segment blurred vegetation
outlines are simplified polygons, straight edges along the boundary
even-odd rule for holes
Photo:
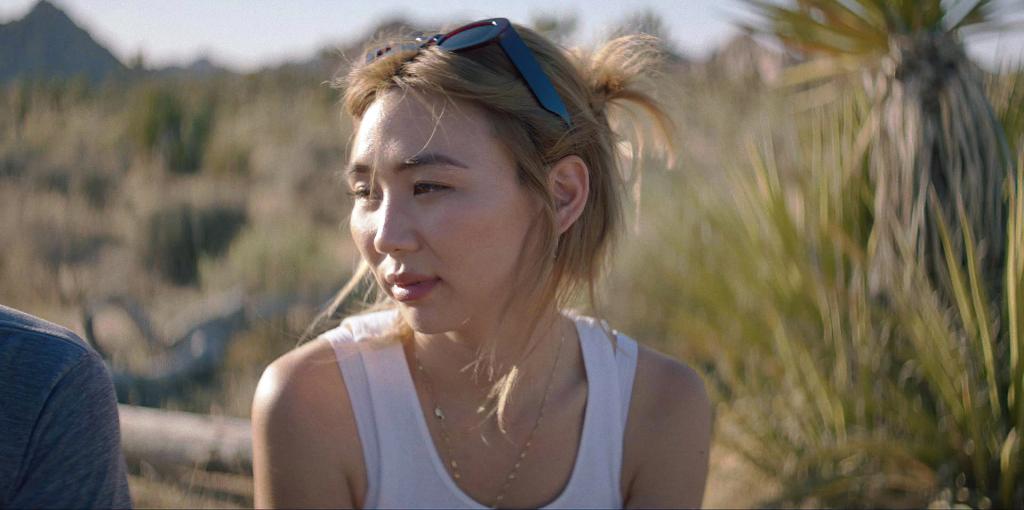
[[[277,222],[260,229],[246,229],[231,246],[223,262],[207,259],[200,264],[200,272],[204,278],[212,278],[222,282],[224,286],[241,285],[250,292],[262,294],[282,294],[297,293],[310,286],[310,282],[319,282],[318,288],[337,283],[345,273],[344,268],[339,268],[334,250],[329,248],[331,236],[340,237],[340,231],[319,229],[308,222],[290,220]]]
[[[1024,71],[1010,71],[1003,74],[990,76],[986,82],[987,95],[990,99],[1003,129],[1006,135],[1007,141],[1011,148],[1011,153],[1015,154],[1024,147],[1024,111],[1017,106],[1024,104]],[[1019,69],[1021,65],[1017,64],[1007,69]]]
[[[872,266],[872,288],[880,293],[898,282],[886,281],[899,255],[898,238],[907,236],[933,279],[940,279],[945,263],[935,222],[941,220],[952,227],[953,256],[962,261],[964,257],[959,221],[954,221],[956,199],[963,200],[969,226],[976,231],[991,231],[982,262],[989,277],[1002,265],[1005,227],[1004,191],[1012,160],[1007,141],[985,93],[982,73],[967,57],[960,37],[966,29],[976,33],[997,28],[1006,12],[997,12],[997,2],[986,0],[939,1],[809,0],[790,7],[760,0],[747,0],[762,21],[752,27],[778,37],[782,42],[812,58],[788,72],[788,82],[833,87],[839,82],[857,80],[872,102],[872,114],[862,128],[864,141],[871,141],[869,166],[875,190]],[[984,282],[994,292],[995,281]]]
[[[1021,430],[1024,365],[1021,361],[1024,215],[1018,158],[1024,146],[1024,83],[1019,66],[990,76],[957,59],[937,100],[907,80],[930,70],[886,65],[896,50],[887,34],[903,19],[907,29],[978,25],[987,8],[954,1],[966,15],[953,19],[912,2],[829,2],[803,1],[789,10],[761,1],[763,26],[803,50],[785,55],[763,49],[746,36],[731,42],[700,63],[671,59],[655,90],[679,126],[677,167],[669,171],[647,161],[639,211],[606,286],[604,311],[617,328],[702,370],[719,407],[707,504],[714,506],[1024,506]],[[0,237],[17,240],[0,253],[0,301],[76,328],[82,305],[109,295],[131,295],[150,311],[156,331],[180,330],[183,313],[204,310],[208,299],[239,287],[253,296],[317,295],[344,280],[357,258],[343,227],[351,205],[331,174],[346,160],[351,123],[338,114],[337,93],[321,85],[327,77],[322,67],[294,65],[242,75],[168,76],[121,82],[19,80],[3,89],[0,102]],[[998,222],[979,221],[975,204],[949,186],[943,199],[911,194],[931,238],[926,256],[909,229],[889,229],[888,263],[878,265],[879,185],[897,168],[940,175],[935,166],[894,154],[895,143],[910,137],[879,120],[895,116],[934,136],[932,148],[942,155],[966,136],[1002,155],[1005,174],[974,179],[973,157],[960,157],[974,195],[999,212]],[[291,347],[316,311],[304,305],[250,327],[231,345],[223,372],[197,384],[187,399],[164,402],[167,408],[247,417],[255,383],[264,366]],[[245,506],[252,496],[204,486],[205,473],[195,469],[173,481],[144,471],[132,477],[139,506]],[[569,35],[577,29],[576,17],[539,16],[534,22],[544,33]],[[665,31],[657,16],[643,12],[625,21],[621,30]],[[131,326],[110,344],[132,349]],[[825,62],[804,58],[830,40]],[[948,118],[929,114],[932,107],[951,112]],[[902,102],[886,100],[901,86]],[[992,125],[1005,135],[1000,149]]]
[[[224,253],[233,239],[247,221],[246,211],[238,206],[215,205],[197,209],[187,204],[177,204],[154,211],[142,226],[140,254],[143,263],[150,264],[156,272],[174,284],[183,285],[198,283],[200,256],[216,257]]]
[[[531,21],[532,28],[549,39],[562,44],[571,39],[577,31],[579,23],[578,17],[574,15],[566,15],[538,14],[533,17]]]
[[[213,100],[207,97],[191,108],[187,107],[175,92],[170,88],[158,86],[146,91],[142,96],[141,104],[132,109],[136,114],[131,130],[137,134],[138,142],[143,149],[162,158],[170,171],[189,174],[197,172],[201,167],[213,125],[215,104]]]
[[[862,160],[854,155],[856,121],[866,116],[867,105],[851,100],[840,106],[803,113],[789,130],[779,126],[773,134],[784,140],[766,141],[748,148],[749,164],[729,169],[731,194],[710,196],[693,189],[682,194],[681,205],[660,210],[645,238],[661,240],[675,259],[666,259],[662,251],[645,253],[629,264],[636,271],[622,276],[641,289],[661,288],[644,303],[664,303],[638,319],[671,320],[665,329],[669,339],[686,339],[694,360],[703,360],[710,388],[720,403],[717,443],[739,453],[780,490],[760,503],[768,506],[905,507],[965,503],[975,506],[1015,506],[1020,495],[1019,448],[1007,404],[1013,401],[1007,382],[1020,379],[1020,363],[1009,360],[1007,350],[1022,338],[998,327],[1001,304],[990,299],[978,283],[978,265],[964,268],[956,261],[946,266],[963,299],[950,304],[925,274],[919,260],[905,252],[898,270],[909,283],[883,300],[871,293],[866,245],[872,223],[872,187]],[[1017,283],[1023,274],[1008,268],[1006,277]],[[681,224],[663,220],[675,216],[690,218]],[[1022,222],[1014,217],[1010,228],[1019,229]]]
[[[995,20],[992,2],[851,1],[810,0],[793,4],[751,1],[761,20],[754,28],[776,36],[804,58],[782,75],[783,98],[793,109],[769,120],[770,130],[747,139],[742,157],[727,161],[725,192],[711,193],[692,179],[668,175],[648,189],[662,207],[641,232],[641,241],[660,245],[659,252],[635,251],[616,287],[640,295],[650,310],[632,320],[686,345],[681,354],[700,363],[719,404],[718,443],[741,455],[778,489],[760,501],[770,506],[909,507],[964,505],[979,507],[1024,507],[1021,386],[1024,382],[1019,297],[1022,273],[1021,170],[1009,148],[1019,146],[1018,69],[987,79],[965,56],[958,36],[962,27],[983,27]]]

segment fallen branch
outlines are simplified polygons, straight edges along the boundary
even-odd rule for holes
[[[325,298],[311,299],[295,295],[264,296],[247,298],[240,292],[230,292],[204,302],[202,315],[186,322],[185,327],[169,337],[174,340],[164,341],[154,333],[147,313],[131,297],[115,296],[93,302],[82,310],[86,338],[107,361],[112,375],[119,402],[156,408],[170,398],[182,395],[192,390],[194,383],[207,380],[219,370],[225,361],[230,344],[238,332],[244,330],[255,320],[262,320],[283,315],[292,307],[303,302],[322,302]],[[110,308],[121,308],[135,324],[149,347],[159,346],[165,353],[167,360],[148,374],[133,373],[111,365],[109,353],[104,349],[94,330],[95,316]]]
[[[214,416],[133,406],[121,404],[119,408],[123,451],[128,465],[148,464],[158,470],[169,470],[182,466],[214,471],[251,475],[252,465],[251,430],[249,421],[241,418]]]

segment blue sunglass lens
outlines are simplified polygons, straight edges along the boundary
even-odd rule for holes
[[[464,30],[443,40],[439,45],[447,51],[456,51],[474,46],[494,39],[499,33],[501,28],[495,24],[481,24]]]

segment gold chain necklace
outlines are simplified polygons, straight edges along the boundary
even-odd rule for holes
[[[565,336],[563,332],[552,369],[543,395],[538,417],[527,438],[526,442],[521,450],[511,471],[505,478],[502,488],[490,508],[495,508],[503,502],[509,488],[518,475],[518,471],[532,444],[532,440],[543,419],[546,403],[565,340]],[[418,372],[422,374],[425,385],[434,407],[433,414],[438,420],[442,437],[445,443],[446,453],[453,478],[457,481],[461,479],[459,467],[454,457],[450,438],[445,425],[445,416],[433,392],[429,376],[423,367],[416,352],[415,343],[412,349]]]

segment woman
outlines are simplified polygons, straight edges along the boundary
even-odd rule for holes
[[[628,100],[649,112],[664,131],[670,123],[649,97],[630,86],[656,57],[651,39],[638,36],[616,39],[590,57],[569,56],[533,31],[497,19],[475,22],[445,34],[373,50],[346,78],[344,105],[357,124],[345,177],[354,201],[349,228],[361,256],[361,268],[328,310],[329,319],[364,276],[372,277],[382,296],[375,310],[355,316],[275,361],[260,380],[253,406],[255,500],[258,507],[391,507],[466,508],[497,507],[699,507],[707,471],[712,412],[700,379],[691,369],[608,329],[602,322],[562,311],[584,289],[593,304],[594,286],[621,220],[618,151],[605,107]]]

